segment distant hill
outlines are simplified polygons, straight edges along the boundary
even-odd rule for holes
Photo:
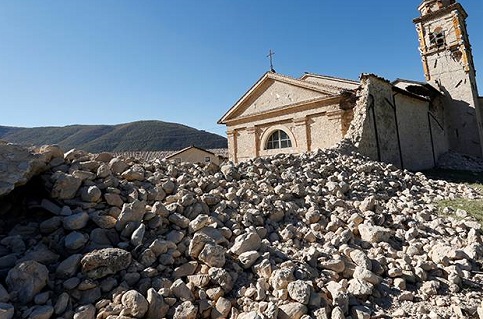
[[[47,127],[25,128],[0,126],[0,139],[19,144],[32,145],[59,144],[65,151],[73,148],[80,149],[94,153],[101,152],[146,151],[177,150],[193,145],[206,149],[227,148],[227,140],[223,136],[192,128],[184,125],[159,121],[139,121],[130,123],[115,125],[74,125],[62,127]]]

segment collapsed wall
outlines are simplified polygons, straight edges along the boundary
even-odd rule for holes
[[[21,222],[12,222],[18,217],[8,210],[1,216],[7,225],[0,236],[0,313],[3,318],[92,318],[113,319],[142,318],[267,318],[324,319],[363,318],[387,316],[410,318],[464,316],[481,314],[483,245],[480,224],[462,211],[456,211],[458,217],[440,216],[434,201],[461,196],[475,198],[480,196],[469,187],[426,179],[423,175],[400,170],[389,164],[374,162],[357,154],[344,155],[334,149],[299,155],[280,155],[248,161],[237,166],[230,164],[221,166],[184,163],[177,165],[164,161],[147,162],[73,150],[66,153],[55,147],[50,147],[50,159],[46,164],[48,169],[39,176],[47,195],[16,201],[26,206]]]
[[[368,128],[369,123],[367,118],[369,115],[368,108],[370,103],[369,100],[369,92],[368,79],[365,77],[361,77],[359,87],[356,94],[357,98],[355,107],[353,109],[353,118],[345,135],[341,145],[346,147],[353,151],[360,149],[362,154],[371,158],[377,158],[377,151],[375,147],[369,147],[363,144],[369,139],[363,137],[363,133],[373,132]]]
[[[361,79],[361,85],[358,90],[358,100],[354,109],[354,118],[346,135],[344,143],[353,144],[360,153],[373,159],[393,164],[400,168],[404,168],[416,171],[435,167],[440,156],[448,150],[446,134],[444,127],[444,111],[437,99],[412,93],[396,87],[388,81],[371,74],[362,74]]]

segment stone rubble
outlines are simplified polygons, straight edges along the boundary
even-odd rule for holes
[[[58,156],[62,157],[63,153],[60,149],[49,146],[45,146],[40,149],[42,156],[33,153],[21,146],[10,144],[0,139],[0,196],[8,194],[16,187],[26,184],[33,176],[43,172],[46,168],[46,164]]]
[[[350,154],[334,149],[299,155],[280,155],[252,160],[238,165],[175,164],[159,160],[144,162],[131,158],[114,157],[109,154],[90,154],[76,149],[65,153],[57,147],[50,146],[38,151],[45,160],[45,170],[40,176],[46,193],[36,197],[27,192],[23,201],[27,208],[21,217],[15,207],[15,199],[5,195],[0,201],[13,203],[2,215],[0,239],[0,318],[118,319],[143,318],[338,319],[393,318],[483,318],[483,247],[481,225],[462,211],[446,215],[439,214],[435,201],[460,197],[478,198],[479,194],[468,186],[427,179],[423,174],[400,170],[391,165],[371,161],[355,153]]]

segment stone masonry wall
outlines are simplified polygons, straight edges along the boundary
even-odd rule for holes
[[[401,163],[397,143],[396,125],[394,117],[393,111],[383,98],[392,99],[392,93],[391,86],[384,81],[379,79],[374,76],[368,76],[361,79],[361,98],[356,107],[354,123],[354,128],[349,130],[348,138],[353,138],[351,134],[355,134],[358,141],[356,145],[361,153],[371,158],[382,161],[391,163],[401,167]]]
[[[441,89],[447,98],[446,113],[446,132],[450,149],[457,152],[482,157],[481,141],[483,137],[481,125],[481,115],[477,106],[478,100],[474,67],[466,26],[464,21],[465,17],[461,7],[456,7],[450,12],[442,13],[422,22],[424,38],[420,38],[421,50],[425,67],[426,80],[435,87]],[[437,28],[444,30],[444,47],[435,46],[431,41],[430,33]]]
[[[282,111],[268,118],[261,118],[250,122],[234,125],[229,128],[228,140],[230,152],[230,160],[237,163],[257,157],[274,155],[280,153],[300,153],[331,147],[340,141],[343,136],[343,120],[353,110],[341,110],[337,101],[332,101],[330,103],[325,102],[291,113]],[[265,145],[268,138],[275,130],[283,130],[288,134],[292,142],[292,147],[285,149],[266,150]]]
[[[393,87],[389,82],[372,75],[364,75],[361,80],[361,87],[359,91],[359,98],[354,113],[354,119],[348,132],[347,137],[361,153],[371,158],[394,164],[399,167],[415,170],[427,169],[434,167],[435,161],[439,155],[447,150],[444,132],[431,118],[431,125],[428,115],[429,103],[421,100],[400,94],[396,94],[393,101]],[[395,104],[396,113],[392,106]]]
[[[433,156],[431,144],[431,138],[429,130],[428,115],[428,106],[429,102],[424,102],[408,96],[397,94],[395,100],[397,114],[399,134],[401,150],[403,154],[403,166],[408,165],[413,169],[434,167],[437,158]]]

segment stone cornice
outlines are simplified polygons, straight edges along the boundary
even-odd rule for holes
[[[236,118],[231,120],[227,120],[224,124],[228,126],[246,123],[259,120],[265,118],[269,118],[282,115],[294,114],[296,112],[312,109],[312,108],[322,106],[319,104],[324,104],[327,106],[339,103],[342,97],[339,94],[339,96],[319,98],[307,101],[300,102],[270,110],[258,113]]]
[[[456,10],[460,11],[463,15],[463,18],[467,18],[468,15],[460,3],[456,3],[444,8],[443,8],[439,10],[419,17],[414,19],[413,20],[414,23],[419,23],[428,21],[446,15],[452,11]]]

